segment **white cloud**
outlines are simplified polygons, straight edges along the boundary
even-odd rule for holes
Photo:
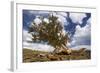
[[[76,27],[76,31],[74,37],[86,37],[91,35],[91,19],[88,19],[86,26],[82,27],[81,28],[78,24]]]
[[[25,48],[34,50],[45,51],[50,52],[54,50],[55,49],[51,46],[46,44],[36,43],[30,43],[24,42],[23,44],[23,48]]]
[[[67,21],[65,17],[60,15],[57,15],[58,19],[58,21],[62,23],[63,26],[66,21],[67,24]]]
[[[87,21],[87,25],[88,23],[90,26],[91,22],[91,18],[90,17]]]
[[[63,16],[63,17],[67,17],[67,13],[65,12],[57,12],[57,14]]]
[[[84,14],[86,13],[70,13],[70,17],[74,23],[78,23],[77,22],[81,24],[82,23],[82,19],[87,16]]]
[[[32,41],[31,37],[32,39],[32,35],[27,32],[29,31],[23,30],[23,41]]]
[[[76,31],[74,37],[85,37],[89,35],[90,35],[91,31],[91,30],[90,27],[91,29],[90,25],[86,25],[86,26],[81,28],[78,24],[76,27]]]
[[[40,14],[49,14],[51,12],[47,11],[38,11],[30,10],[28,11],[30,15],[34,15],[33,14],[35,15]]]
[[[47,23],[49,23],[49,19],[45,18],[42,20]]]
[[[76,42],[74,38],[71,42],[68,42],[68,46],[70,47],[74,45],[75,45]]]
[[[87,26],[81,27],[78,25],[76,27],[76,31],[72,39],[72,41],[71,41],[69,46],[77,46],[81,44],[84,44],[85,45],[87,41],[89,41],[91,37],[91,28],[90,19],[89,19],[87,24],[85,25]]]
[[[37,25],[41,23],[42,22],[40,18],[38,16],[34,19],[34,23]]]

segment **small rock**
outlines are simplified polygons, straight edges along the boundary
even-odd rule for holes
[[[49,54],[48,53],[47,58],[53,61],[56,60],[58,60],[58,58],[53,55]]]
[[[37,57],[45,57],[47,55],[43,54],[38,54]]]

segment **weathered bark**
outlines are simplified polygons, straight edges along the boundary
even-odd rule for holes
[[[70,49],[66,46],[63,45],[59,47],[57,46],[53,52],[56,54],[67,54],[67,55],[71,54],[71,49]]]

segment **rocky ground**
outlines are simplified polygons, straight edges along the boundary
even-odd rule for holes
[[[35,62],[40,62],[53,61],[58,61],[71,60],[82,60],[91,59],[91,51],[89,50],[85,50],[87,49],[83,50],[82,49],[78,50],[72,50],[72,53],[71,54],[67,54],[64,52],[57,53],[47,52],[32,50],[24,48],[23,51],[23,61],[24,63]]]

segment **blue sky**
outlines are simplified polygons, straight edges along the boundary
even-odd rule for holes
[[[54,11],[41,11],[27,10],[23,10],[23,31],[26,30],[24,31],[28,31],[29,27],[33,21],[37,23],[41,22],[38,18],[39,16],[43,16],[44,17],[46,22],[48,21],[48,16],[52,13],[53,15],[58,17],[58,21],[60,21],[64,27],[65,32],[66,32],[70,35],[71,41],[69,43],[69,47],[72,47],[80,45],[89,45],[90,47],[91,43],[91,13],[86,13],[72,12],[66,12],[60,11],[62,12]]]

